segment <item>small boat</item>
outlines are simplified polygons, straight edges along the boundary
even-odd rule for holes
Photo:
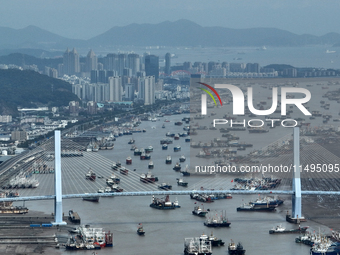
[[[209,211],[204,210],[204,208],[202,208],[199,206],[195,206],[193,212],[192,210],[192,214],[200,217],[205,217],[208,212]]]
[[[153,161],[150,161],[148,165],[148,169],[153,169],[154,168],[154,164]]]
[[[162,150],[167,150],[168,149],[168,145],[167,144],[163,144],[162,146]]]
[[[165,124],[164,125],[163,123],[162,128],[165,128]]]
[[[186,158],[183,154],[179,159],[179,160],[181,163],[185,162]]]
[[[142,174],[140,177],[140,181],[146,183],[152,183],[158,181],[158,177],[155,177],[151,172],[150,170],[147,174]]]
[[[304,227],[301,228],[299,224],[299,228],[295,229],[292,229],[288,230],[280,225],[277,226],[273,228],[274,229],[269,230],[269,234],[284,234],[295,233],[293,234],[300,233],[305,233],[309,227],[308,226]]]
[[[95,181],[96,177],[96,175],[92,170],[91,168],[88,172],[88,173],[85,174],[85,178],[92,181]]]
[[[239,242],[236,246],[235,244],[231,239],[231,243],[229,243],[228,247],[228,251],[229,255],[244,255],[246,251],[243,247],[241,243]]]
[[[126,159],[126,164],[128,165],[132,164],[132,159],[129,155]]]
[[[182,170],[181,169],[181,167],[180,163],[177,162],[173,168],[173,170],[178,171]]]
[[[141,223],[140,222],[138,226],[137,233],[138,235],[143,236],[145,235],[145,232]]]
[[[172,159],[170,155],[169,154],[166,158],[165,163],[167,164],[171,164],[172,163]]]
[[[188,170],[188,165],[187,165],[184,171],[180,171],[180,174],[181,172],[183,176],[190,176],[190,172]]]
[[[184,182],[183,179],[179,178],[177,178],[177,182],[178,186],[179,186],[187,187],[188,186],[188,182]]]
[[[98,202],[99,202],[99,196],[90,196],[86,197],[83,197],[84,202],[85,201]],[[85,194],[87,194],[86,192]]]
[[[179,140],[180,136],[177,134],[174,135],[174,140]]]
[[[145,156],[144,160],[145,159],[146,160],[150,160],[151,158],[151,154],[150,153],[146,153]]]
[[[110,177],[110,178],[115,184],[119,184],[120,182],[120,178],[118,178],[113,172]]]
[[[132,138],[131,138],[128,143],[129,144],[134,144],[135,142],[136,141]]]
[[[119,186],[117,185],[119,184],[114,184],[111,188],[111,192],[123,192],[123,189]]]
[[[145,160],[146,153],[143,151],[140,155],[140,160]]]

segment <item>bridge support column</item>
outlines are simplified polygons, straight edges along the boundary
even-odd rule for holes
[[[305,221],[306,221],[302,215],[301,204],[301,186],[300,171],[301,173],[300,164],[300,146],[299,129],[298,127],[294,127],[293,135],[294,135],[293,139],[294,151],[293,150],[294,156],[294,169],[292,181],[292,187],[294,194],[293,192],[292,199],[292,213],[291,215],[287,215],[286,219],[288,222],[295,223],[299,223]]]
[[[57,130],[54,135],[55,139],[55,191],[54,212],[54,222],[51,223],[54,225],[66,225],[67,223],[63,221],[62,197],[62,193],[61,172],[61,135],[59,130]]]

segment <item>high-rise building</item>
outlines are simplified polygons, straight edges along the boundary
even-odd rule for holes
[[[63,56],[63,62],[64,74],[71,75],[73,75],[80,72],[80,66],[79,59],[79,55],[75,49],[74,47],[72,51],[71,50],[70,52],[68,47]]]
[[[153,76],[146,76],[144,80],[144,105],[151,105],[155,103],[155,77]]]
[[[79,112],[79,102],[77,101],[70,101],[69,104],[69,111],[71,116],[78,116]]]
[[[118,70],[118,55],[116,54],[110,53],[109,55],[108,53],[104,60],[104,69],[106,70],[110,70],[110,71],[114,70]]]
[[[96,102],[92,101],[90,101],[87,103],[87,107],[88,113],[92,115],[92,114],[96,114],[97,112],[97,106]]]
[[[122,78],[119,76],[115,76],[117,77],[109,77],[109,101],[114,102],[121,102],[122,100],[122,89],[123,91],[122,84]]]
[[[259,73],[260,71],[260,67],[259,63],[247,63],[246,66],[245,71],[249,73]]]
[[[98,63],[97,58],[95,54],[92,49],[88,52],[86,60],[86,72],[91,72],[92,70],[96,70],[98,69],[97,66]]]
[[[128,84],[126,84],[125,87],[125,99],[128,100],[133,101],[134,99],[135,85],[130,83]]]
[[[14,141],[23,141],[27,140],[27,133],[24,131],[12,131],[11,134],[11,140]]]
[[[164,72],[166,75],[170,75],[171,73],[171,55],[170,53],[166,53],[165,58],[165,68]]]
[[[140,56],[138,54],[132,53],[127,55],[127,63],[126,67],[132,70],[132,76],[136,76],[137,72],[141,71],[140,70]]]
[[[148,55],[146,56],[145,57],[145,68],[146,76],[153,76],[155,77],[155,81],[158,81],[159,75],[159,57],[154,55]]]
[[[116,69],[118,72],[118,73],[120,76],[123,75],[124,68],[126,67],[127,58],[127,54],[121,53],[119,54],[118,55],[118,68]]]

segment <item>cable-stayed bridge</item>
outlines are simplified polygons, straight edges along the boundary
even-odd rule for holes
[[[97,153],[84,151],[84,146],[63,137],[59,143],[60,147],[58,150],[58,138],[47,140],[40,146],[3,163],[0,171],[1,184],[3,188],[15,189],[19,188],[13,184],[13,179],[22,177],[35,179],[39,181],[39,187],[20,189],[20,197],[0,198],[0,201],[22,201],[52,199],[59,200],[61,205],[61,199],[94,196],[140,196],[163,195],[184,195],[194,193],[213,194],[220,193],[243,194],[278,194],[293,195],[294,200],[298,197],[296,204],[293,203],[293,211],[295,206],[299,207],[297,215],[301,215],[301,195],[340,195],[339,166],[340,161],[338,157],[319,144],[306,137],[296,138],[297,144],[293,145],[291,133],[259,151],[254,152],[251,157],[259,160],[247,166],[257,166],[257,171],[245,173],[242,177],[254,178],[273,176],[282,180],[279,187],[262,190],[255,190],[248,187],[243,188],[238,187],[233,180],[238,176],[233,173],[224,173],[190,177],[190,181],[195,180],[186,188],[180,186],[171,190],[160,190],[157,183],[144,183],[140,181],[140,174],[148,172],[140,170],[134,171],[133,166],[126,175],[112,169],[115,162]],[[98,190],[106,187],[106,180],[113,173],[122,180],[119,185],[124,192],[98,193]],[[288,171],[264,171],[263,166],[287,166]],[[85,178],[86,173],[91,169],[96,172],[96,181],[91,181]],[[294,171],[298,165],[302,166],[300,170],[301,178],[297,176],[293,177]],[[59,167],[61,181],[59,187],[57,175]],[[156,170],[153,175],[158,175]],[[295,145],[295,153],[292,152]],[[58,160],[58,154],[62,157]],[[295,183],[301,181],[301,185]],[[58,130],[55,137],[58,137]],[[60,222],[61,218],[55,222]],[[241,162],[238,167],[242,166]]]

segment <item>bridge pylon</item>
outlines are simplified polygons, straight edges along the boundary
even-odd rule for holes
[[[67,223],[63,221],[62,192],[61,170],[61,135],[59,130],[54,131],[55,145],[55,173],[54,177],[55,181],[55,186],[54,217],[54,222],[51,223],[54,225],[66,225]]]
[[[287,221],[293,223],[298,223],[306,221],[306,219],[302,216],[301,195],[301,180],[300,175],[301,171],[300,160],[300,144],[299,127],[294,127],[293,134],[293,144],[294,164],[294,168],[292,182],[292,187],[293,191],[292,198],[292,214],[290,215],[289,216],[287,212],[286,219]]]

